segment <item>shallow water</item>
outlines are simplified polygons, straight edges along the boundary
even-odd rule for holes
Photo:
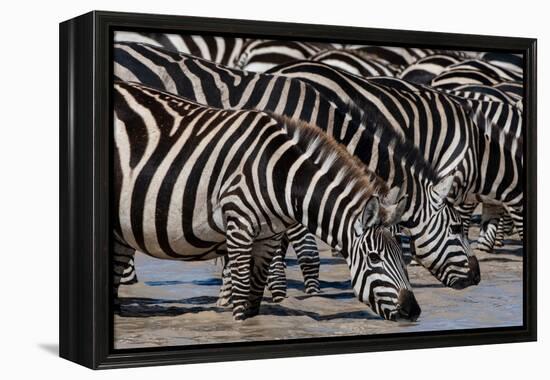
[[[139,284],[120,287],[121,313],[114,318],[115,348],[129,348],[243,341],[267,340],[441,330],[512,326],[522,326],[522,249],[520,240],[507,240],[505,246],[493,254],[475,252],[480,262],[482,280],[479,285],[462,290],[455,290],[443,287],[422,267],[415,265],[409,266],[409,273],[416,297],[422,309],[422,314],[417,322],[385,322],[356,299],[350,286],[348,269],[343,259],[332,257],[329,250],[322,250],[321,277],[322,294],[310,297],[304,293],[300,271],[293,254],[289,254],[287,265],[288,297],[281,303],[272,303],[268,291],[262,304],[260,315],[242,322],[234,322],[230,309],[215,307],[219,290],[221,265],[213,262],[187,263],[154,259],[144,255],[137,255],[136,261]]]

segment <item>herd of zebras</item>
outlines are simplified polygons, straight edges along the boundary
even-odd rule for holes
[[[266,286],[276,302],[284,298],[286,290],[284,258],[289,243],[294,248],[303,274],[306,294],[320,293],[318,239],[340,253],[349,265],[352,286],[359,300],[387,320],[416,320],[421,313],[410,284],[402,250],[406,234],[413,258],[446,286],[459,289],[480,283],[480,269],[467,238],[472,212],[481,202],[483,232],[476,246],[489,252],[506,234],[517,233],[522,237],[523,189],[522,129],[523,57],[511,54],[202,36],[116,32],[114,46],[114,175],[115,297],[120,283],[137,282],[133,258],[136,250],[161,259],[198,260],[224,257],[223,283],[218,304],[231,306],[236,321],[257,315]]]

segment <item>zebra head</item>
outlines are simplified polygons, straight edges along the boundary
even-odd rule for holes
[[[392,206],[382,205],[377,197],[371,197],[367,203],[364,210],[355,223],[354,230],[355,237],[353,241],[351,254],[346,258],[350,269],[353,289],[359,300],[368,305],[380,316],[388,320],[397,320],[401,319],[416,320],[420,314],[421,310],[413,294],[400,246],[390,232],[387,227],[400,221],[405,208],[405,197]]]
[[[407,227],[411,240],[411,250],[415,259],[426,268],[440,281],[446,286],[456,289],[461,289],[473,285],[477,285],[480,281],[480,271],[478,262],[471,249],[468,240],[464,237],[461,217],[452,205],[447,199],[453,187],[454,175],[448,175],[435,184],[431,183],[426,185],[427,201],[424,210],[424,214],[415,225]]]

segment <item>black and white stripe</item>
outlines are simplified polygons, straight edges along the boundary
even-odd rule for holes
[[[520,78],[515,80],[521,81],[523,77],[523,68],[524,64],[522,55],[520,54],[501,53],[491,52],[485,52],[480,54],[479,58],[495,66],[502,68],[508,72],[512,72]]]
[[[416,319],[421,312],[412,292],[399,246],[384,226],[398,222],[403,211],[404,199],[391,206],[383,205],[357,161],[315,127],[261,112],[244,110],[234,111],[202,106],[179,97],[138,84],[116,82],[114,92],[114,125],[115,147],[114,188],[115,196],[113,225],[119,246],[141,251],[158,258],[188,261],[214,259],[226,250],[229,264],[234,319],[240,320],[258,314],[271,260],[280,243],[280,237],[289,226],[300,223],[343,254],[350,269],[353,287],[359,299],[385,319]]]
[[[471,84],[479,84],[492,86],[504,81],[509,81],[513,82],[522,80],[522,75],[512,71],[507,70],[478,59],[473,59],[460,62],[449,66],[445,69],[431,81],[430,85],[435,88],[448,89],[453,89],[460,85]]]
[[[114,52],[116,77],[126,80],[135,80],[173,92],[202,103],[225,108],[252,108],[272,111],[296,119],[312,122],[342,143],[374,172],[381,175],[390,187],[406,184],[409,197],[403,225],[412,230],[415,237],[414,251],[418,260],[446,285],[460,287],[476,283],[479,276],[477,266],[473,265],[469,248],[460,235],[456,225],[460,223],[460,218],[444,200],[452,182],[450,170],[444,174],[440,171],[434,174],[420,175],[434,172],[418,152],[408,147],[392,128],[376,121],[370,120],[365,124],[358,112],[352,112],[347,106],[337,107],[303,81],[275,75],[258,74],[230,69],[182,54],[174,54],[158,48],[141,44],[116,44]],[[438,231],[437,237],[431,237],[432,231]],[[456,164],[455,158],[447,157],[451,162]],[[458,140],[457,145],[465,145]]]
[[[522,133],[523,119],[521,110],[510,97],[498,90],[487,86],[473,85],[466,85],[447,92],[473,110],[476,115],[476,125],[479,129],[479,155],[480,159],[478,167],[479,172],[475,185],[469,190],[478,197],[468,199],[469,204],[463,206],[461,210],[465,220],[465,232],[468,229],[472,212],[476,205],[476,201],[500,202],[506,208],[501,214],[507,216],[507,223],[513,219],[515,229],[522,237],[523,229],[523,196],[521,172],[523,172]],[[495,241],[483,241],[484,237],[478,244],[488,251]],[[496,220],[487,222],[494,225],[489,230],[496,229],[500,221]],[[489,234],[485,236],[497,237]]]
[[[476,167],[472,164],[477,163],[477,129],[473,124],[470,112],[450,96],[422,86],[416,86],[408,82],[394,78],[363,78],[340,71],[319,63],[307,62],[298,62],[276,68],[271,72],[302,80],[315,88],[335,103],[345,101],[352,102],[362,109],[367,118],[367,124],[374,124],[381,120],[389,125],[389,128],[404,136],[424,153],[424,157],[435,170],[439,178],[456,175],[455,181],[458,188],[469,188],[476,180]],[[406,226],[411,233],[413,248],[418,256],[418,246],[422,245],[420,235],[426,233],[423,226]],[[445,241],[445,228],[431,228],[429,236],[431,244]],[[440,259],[445,257],[444,250],[449,248],[444,245],[436,250],[432,250],[432,255]],[[465,250],[469,251],[467,239],[461,238]],[[453,219],[460,223],[460,216],[453,210]],[[456,169],[465,161],[471,164],[460,170]],[[421,214],[413,219],[420,220]],[[472,264],[477,268],[477,262]]]
[[[356,45],[349,46],[346,46],[346,49],[355,49],[360,51],[370,57],[376,58],[396,67],[402,67],[403,69],[419,61],[424,58],[438,54],[455,56],[461,59],[478,57],[478,53],[467,51],[453,51],[438,49],[416,48],[410,48],[390,46],[357,45]]]
[[[114,35],[114,42],[137,42],[149,44],[177,52],[181,52],[202,58],[217,63],[232,67],[236,66],[246,44],[247,40],[243,38],[202,35],[180,34],[152,33],[117,31]]]
[[[376,58],[371,57],[359,50],[345,49],[337,49],[333,50],[326,50],[309,57],[309,60],[323,63],[344,71],[357,75],[366,77],[375,76],[394,76],[400,71],[399,67],[391,65],[386,62]]]
[[[511,216],[518,231],[522,237],[522,197],[521,180],[522,166],[521,139],[516,137],[521,125],[521,114],[515,107],[502,103],[482,102],[470,99],[464,100],[421,85],[416,85],[394,78],[361,78],[318,63],[300,62],[282,66],[272,71],[303,80],[335,102],[343,99],[356,104],[371,115],[377,114],[414,144],[437,170],[446,173],[452,170],[458,175],[452,200],[456,205],[465,202],[467,197],[475,196],[486,201],[501,202]],[[503,123],[501,128],[493,128],[493,122]]]
[[[317,53],[329,49],[333,49],[333,45],[326,43],[300,42],[296,41],[276,40],[250,40],[243,49],[236,66],[238,68],[246,71],[259,72],[264,72],[273,67],[278,65],[297,60],[307,59]]]
[[[408,66],[398,74],[398,78],[419,84],[430,84],[434,77],[440,74],[449,66],[460,62],[460,59],[454,55],[446,54],[433,54],[420,59],[416,62]]]

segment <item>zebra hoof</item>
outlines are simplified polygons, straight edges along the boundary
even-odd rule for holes
[[[243,321],[251,317],[255,316],[259,314],[259,307],[261,306],[250,302],[244,302],[246,303],[241,303],[233,307],[233,319],[236,321]]]
[[[138,283],[138,279],[137,276],[135,276],[129,280],[122,282],[121,280],[121,285],[132,285]]]
[[[318,287],[312,286],[314,287],[308,287],[305,292],[310,295],[320,294],[321,292],[320,288],[317,286]]]
[[[316,295],[317,294],[321,294],[321,289],[308,289],[307,291],[306,289],[306,294],[308,294],[312,296]]]
[[[234,321],[243,321],[247,318],[247,314],[245,309],[241,307],[242,308],[234,308],[233,313],[233,317]]]
[[[287,295],[287,291],[286,286],[282,287],[280,286],[274,289],[270,289],[272,301],[275,302],[280,302],[285,299]]]
[[[286,297],[286,295],[272,295],[272,302],[277,303],[279,303],[283,301]]]
[[[229,298],[219,298],[217,302],[216,301],[216,306],[224,308],[229,307],[231,306],[231,302]]]

